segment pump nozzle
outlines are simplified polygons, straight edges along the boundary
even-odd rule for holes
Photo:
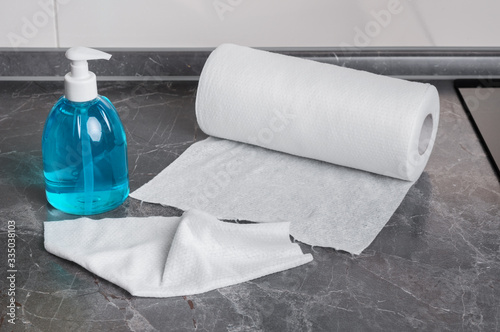
[[[96,60],[101,59],[108,60],[112,57],[110,54],[97,50],[85,47],[75,47],[68,49],[65,55],[71,62],[71,73],[65,74],[65,97],[71,101],[78,102],[83,102],[92,100],[97,97],[97,86],[95,74],[88,70],[88,60]]]

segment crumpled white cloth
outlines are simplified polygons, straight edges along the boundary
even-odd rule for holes
[[[298,266],[310,262],[313,257],[309,254],[303,254],[298,244],[292,243],[289,237],[289,223],[245,224],[236,224],[221,221],[206,213],[195,210],[185,212],[181,217],[151,217],[143,218],[135,217],[94,220],[87,218],[44,223],[45,233],[45,247],[50,253],[77,263],[97,275],[123,288],[135,296],[154,297],[166,297],[197,294],[239,283]]]

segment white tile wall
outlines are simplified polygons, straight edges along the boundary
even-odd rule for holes
[[[411,2],[395,0],[383,0],[381,1],[358,1],[358,17],[363,17],[355,23],[357,24],[352,23],[346,27],[350,34],[351,45],[359,47],[368,46],[431,46],[431,41],[420,22]],[[331,46],[342,46],[342,42],[335,41]],[[365,14],[363,16],[359,16],[360,12]]]
[[[426,0],[250,0],[24,0],[0,0],[0,47],[70,47],[76,45],[95,47],[213,47],[225,42],[232,42],[250,46],[273,47],[388,46],[500,46],[500,20],[496,17],[500,12],[500,3],[496,0],[444,0],[440,1]],[[56,13],[52,10],[54,2],[58,4]]]
[[[0,47],[16,48],[25,47],[57,47],[57,43],[55,23],[54,0],[24,0],[20,1],[12,0],[0,0]]]
[[[225,42],[233,42],[250,46],[272,46],[281,47],[294,46],[311,47],[348,45],[361,46],[394,45],[429,45],[428,41],[412,11],[412,7],[400,4],[397,13],[388,18],[382,17],[390,22],[385,26],[380,25],[371,11],[378,12],[382,11],[389,12],[389,4],[398,0],[346,1],[316,0],[283,0],[279,1],[259,0],[174,0],[166,1],[146,0],[142,1],[124,0],[71,0],[67,5],[58,5],[60,47],[68,47],[81,44],[97,47],[213,47]]]
[[[422,21],[422,25],[426,27],[432,36],[433,41],[433,45],[446,46],[481,46],[500,47],[500,1],[496,0],[471,0],[449,1],[421,0],[413,2],[420,16]]]

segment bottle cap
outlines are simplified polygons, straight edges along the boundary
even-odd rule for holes
[[[75,102],[83,102],[93,100],[98,96],[97,89],[96,75],[88,70],[88,60],[92,60],[103,59],[108,60],[112,57],[110,54],[97,50],[85,47],[72,47],[65,54],[66,58],[71,61],[71,72],[65,75],[65,97],[69,100]]]

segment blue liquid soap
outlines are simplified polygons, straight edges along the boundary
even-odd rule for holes
[[[72,102],[62,96],[50,112],[45,126],[42,143],[46,195],[50,204],[60,210],[71,214],[86,215],[101,213],[111,210],[122,204],[129,194],[127,151],[127,146],[125,133],[117,112],[112,104],[106,97],[99,96],[93,100],[86,102]]]
[[[77,47],[66,51],[66,57],[72,61],[71,67],[72,71],[65,76],[65,96],[61,97],[49,113],[45,126],[42,141],[43,164],[47,199],[52,206],[66,213],[81,215],[90,215],[108,211],[120,206],[129,194],[127,147],[125,132],[115,108],[107,98],[97,94],[96,75],[88,71],[87,60],[110,59],[110,54],[83,47]]]

